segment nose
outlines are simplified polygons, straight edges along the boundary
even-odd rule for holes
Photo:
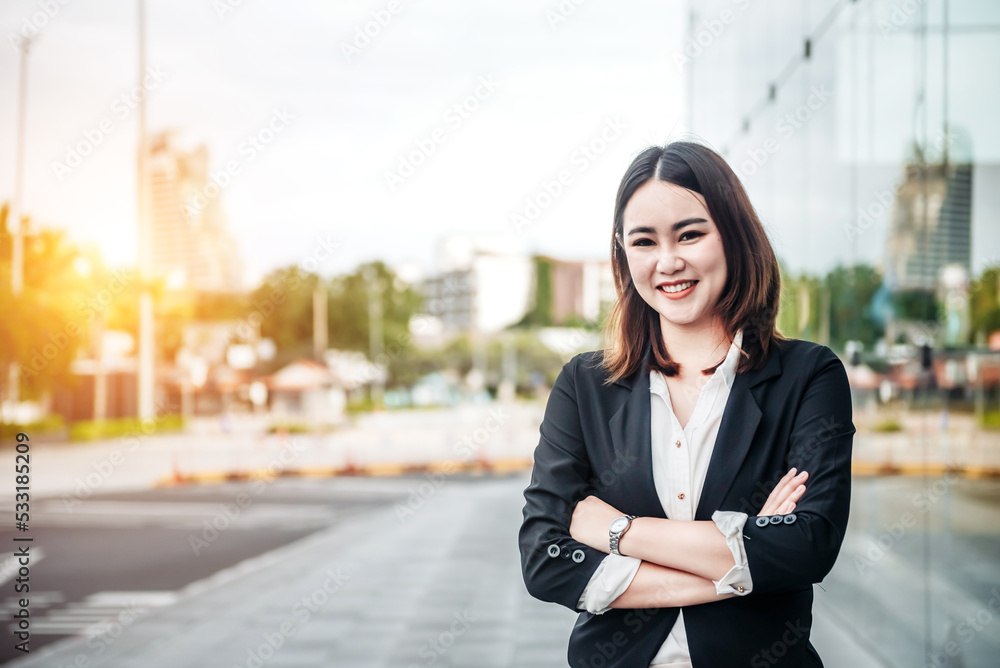
[[[683,261],[676,249],[672,244],[662,244],[660,253],[657,259],[656,271],[666,274],[672,274],[683,268]]]

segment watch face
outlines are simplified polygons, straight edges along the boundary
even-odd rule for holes
[[[610,527],[611,531],[616,532],[620,532],[624,530],[628,525],[628,520],[622,517],[621,518],[617,518],[611,523]]]

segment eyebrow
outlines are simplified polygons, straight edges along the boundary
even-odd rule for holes
[[[707,223],[708,221],[703,218],[689,218],[677,222],[672,225],[671,231],[674,232],[686,226],[699,223]],[[653,233],[657,232],[654,228],[646,226],[642,226],[632,229],[626,236],[638,233]]]

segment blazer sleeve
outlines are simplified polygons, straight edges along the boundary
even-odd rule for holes
[[[576,375],[580,359],[578,354],[561,369],[552,387],[539,430],[540,440],[534,452],[534,462],[529,486],[524,491],[523,521],[518,535],[522,574],[527,590],[534,597],[543,601],[557,603],[578,612],[578,604],[582,593],[606,554],[572,538],[569,531],[573,511],[577,502],[591,492],[592,466],[586,451],[576,392]]]
[[[793,512],[785,516],[750,516],[744,525],[744,545],[755,594],[803,588],[821,581],[833,567],[846,532],[850,503],[852,446],[854,433],[850,386],[843,363],[828,347],[822,345],[806,386],[790,431],[787,467],[808,471],[806,491]]]

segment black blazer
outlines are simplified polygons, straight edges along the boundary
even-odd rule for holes
[[[751,594],[684,608],[685,629],[694,668],[797,666],[818,667],[824,665],[809,641],[814,583],[820,582],[834,565],[845,533],[849,511],[853,425],[850,388],[843,363],[827,346],[795,339],[772,345],[763,368],[735,375],[694,520],[709,520],[715,509],[748,513],[743,539],[753,585]],[[673,627],[679,608],[612,609],[598,616],[576,607],[581,593],[606,554],[573,539],[568,531],[575,503],[592,493],[627,514],[665,518],[654,486],[651,463],[650,398],[648,370],[603,387],[602,351],[577,354],[558,374],[546,406],[518,535],[523,580],[532,597],[580,611],[569,640],[568,657],[571,668],[647,667]],[[809,472],[805,493],[789,516],[756,516],[777,482],[792,466]]]

